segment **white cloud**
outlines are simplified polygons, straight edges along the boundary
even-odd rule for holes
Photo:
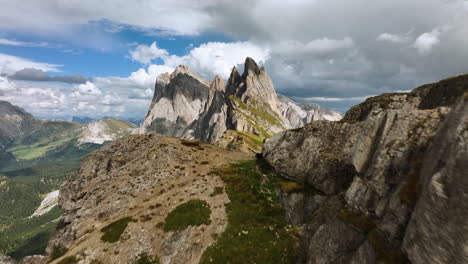
[[[417,38],[413,44],[413,47],[417,49],[418,53],[422,55],[428,54],[433,48],[435,46],[440,43],[440,39],[439,37],[441,33],[441,31],[437,29],[435,29],[431,32],[427,32],[422,34]]]
[[[88,81],[89,82],[83,83],[85,84],[80,84],[76,86],[76,90],[75,95],[79,96],[84,95],[101,95],[102,93],[100,89],[93,83]]]
[[[226,79],[229,75],[233,66],[243,63],[246,57],[251,57],[261,64],[265,62],[269,59],[270,49],[246,41],[244,42],[232,42],[228,43],[222,42],[209,42],[201,45],[190,50],[188,54],[184,56],[170,55],[167,51],[158,49],[159,56],[154,56],[153,58],[160,58],[164,61],[164,65],[153,65],[148,68],[149,71],[153,71],[158,73],[167,72],[181,64],[188,65],[196,72],[207,78],[211,78],[215,75],[219,75]],[[134,50],[130,52],[131,56],[141,50],[149,50],[157,47],[153,44],[150,46],[140,45]],[[144,69],[140,69],[139,71],[133,74],[135,79],[142,79],[145,75]],[[150,60],[139,60],[147,64]],[[151,56],[146,57],[150,58]]]
[[[1,77],[0,75],[0,95],[4,94],[6,92],[10,92],[16,90],[16,86],[12,83],[5,77]]]
[[[45,71],[46,72],[60,72],[59,68],[62,65],[57,65],[32,61],[27,59],[10,55],[0,53],[0,73],[5,73],[10,75],[15,73],[20,70],[27,68],[33,68]]]
[[[66,34],[74,25],[85,24],[91,21],[108,20],[114,22],[118,26],[109,30],[119,30],[118,24],[127,24],[149,30],[155,28],[171,34],[184,34],[195,35],[199,33],[212,23],[211,17],[204,9],[216,5],[216,1],[203,1],[183,0],[175,1],[165,0],[139,1],[117,0],[101,0],[98,5],[94,0],[71,1],[53,0],[38,1],[34,0],[23,0],[19,6],[16,1],[0,0],[1,5],[0,14],[0,26],[5,29],[19,30],[37,33],[57,33]]]
[[[143,45],[139,45],[132,51],[130,51],[130,56],[132,60],[140,62],[146,64],[150,63],[154,59],[167,57],[169,53],[166,50],[158,48],[156,42],[154,42],[149,46]]]
[[[468,1],[464,1],[463,4],[464,9],[468,12]]]
[[[147,70],[141,68],[135,72],[131,73],[131,74],[128,79],[134,82],[139,85],[143,88],[149,87],[153,87],[156,79],[161,73],[170,73],[175,70],[173,69],[175,68],[164,65],[155,65],[153,64],[148,66]]]
[[[341,40],[337,39],[323,38],[312,40],[305,44],[301,42],[297,41],[287,41],[279,42],[279,44],[273,45],[272,49],[275,55],[289,58],[293,58],[301,57],[305,56],[320,57],[331,55],[337,55],[340,51],[352,49],[354,46],[353,40],[349,37],[346,37]]]
[[[48,43],[44,42],[27,42],[12,40],[1,38],[0,39],[0,45],[20,46],[23,47],[44,47],[48,46]]]
[[[393,34],[387,33],[383,33],[379,35],[376,40],[378,41],[396,43],[407,43],[411,41],[411,37],[404,35]]]

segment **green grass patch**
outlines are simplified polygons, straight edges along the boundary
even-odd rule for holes
[[[259,137],[253,134],[246,132],[234,130],[233,131],[237,133],[245,136],[253,140],[256,144],[261,145],[263,145],[263,140]]]
[[[48,142],[44,144],[24,145],[18,146],[14,148],[7,150],[14,155],[16,159],[23,160],[27,160],[36,159],[45,156],[46,153],[58,147],[66,144],[73,140],[73,138],[66,138],[51,142]]]
[[[57,219],[62,215],[62,210],[57,206],[44,215],[30,218],[27,217],[23,218],[14,218],[13,222],[0,232],[0,254],[8,255],[17,260],[29,255],[44,254],[50,237],[55,231],[57,224]]]
[[[135,262],[132,263],[135,264],[159,264],[160,262],[158,257],[157,256],[153,256],[146,253],[142,253],[144,254],[140,254]]]
[[[104,234],[101,238],[102,241],[110,243],[114,243],[118,241],[119,241],[120,237],[127,227],[129,222],[132,221],[132,217],[125,217],[114,222],[101,229],[101,230]]]
[[[225,206],[228,216],[228,225],[225,231],[217,238],[216,242],[205,251],[199,263],[228,263],[232,264],[257,263],[296,263],[298,244],[296,238],[288,227],[285,217],[285,213],[279,202],[273,185],[257,171],[255,160],[237,163],[218,170],[212,173],[218,174],[226,184],[225,190],[231,202]]]
[[[68,249],[62,245],[58,244],[57,244],[53,246],[52,251],[50,255],[50,262],[59,258],[63,256],[67,253]]]
[[[223,187],[215,187],[213,192],[210,195],[210,197],[212,197],[222,194],[224,191]]]
[[[230,99],[236,101],[240,108],[242,109],[250,112],[257,117],[258,117],[264,120],[273,125],[275,125],[284,128],[283,124],[279,121],[280,119],[276,117],[271,114],[266,110],[264,109],[270,109],[272,113],[273,112],[268,105],[259,106],[258,107],[256,102],[252,101],[252,103],[257,106],[255,107],[251,106],[244,103],[239,99],[233,96],[230,96]]]
[[[210,220],[211,210],[209,205],[206,201],[200,200],[191,200],[178,206],[166,217],[165,222],[163,229],[167,232],[168,231],[176,231],[183,230],[190,226],[198,226],[203,224],[208,225],[212,222]]]

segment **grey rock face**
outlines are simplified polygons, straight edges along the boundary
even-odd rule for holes
[[[350,109],[341,122],[318,121],[298,129],[284,131],[267,140],[263,149],[263,156],[281,176],[299,182],[303,182],[319,192],[326,201],[339,200],[330,208],[325,201],[319,208],[302,206],[300,200],[290,198],[282,201],[288,215],[294,215],[294,219],[305,219],[301,225],[303,229],[303,263],[401,263],[409,261],[415,263],[464,263],[468,261],[467,194],[468,148],[467,144],[468,96],[468,76],[460,76],[417,88],[410,93],[390,94],[370,98],[363,103]],[[335,216],[348,228],[357,228],[355,233],[338,226]]]
[[[149,111],[145,117],[140,129],[140,133],[148,131],[152,131],[166,135],[175,136],[183,138],[194,138],[194,132],[199,116],[203,111],[208,98],[209,89],[207,84],[208,82],[192,72],[184,66],[179,66],[171,75],[165,74],[160,75],[156,83],[154,96]]]
[[[467,168],[468,164],[468,92],[448,116],[425,155],[420,176],[420,183],[422,187],[422,192],[405,233],[403,247],[409,258],[414,263],[468,263],[468,180]]]
[[[181,65],[171,74],[163,74],[159,76],[156,84],[154,97],[149,110],[138,132],[142,133],[154,131],[158,133],[185,138],[192,138],[212,142],[219,140],[227,130],[235,130],[249,133],[262,138],[269,137],[287,128],[296,128],[304,125],[309,122],[322,119],[337,120],[341,118],[341,114],[325,109],[320,109],[319,105],[298,104],[291,99],[276,94],[272,82],[264,68],[260,68],[250,57],[245,60],[245,69],[242,76],[235,66],[226,84],[217,75],[211,84],[191,71],[188,67]]]
[[[354,228],[345,224],[339,220],[333,219],[330,222],[320,226],[313,236],[310,243],[309,252],[310,259],[307,263],[311,264],[320,263],[347,263],[347,260],[353,255],[351,255],[354,251],[363,242],[365,238],[363,234]]]

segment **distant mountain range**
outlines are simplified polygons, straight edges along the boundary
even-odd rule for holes
[[[61,212],[56,206],[57,202],[57,190],[66,177],[78,170],[82,158],[89,153],[101,147],[103,143],[111,141],[131,132],[137,126],[126,121],[115,119],[92,120],[87,124],[82,125],[74,122],[58,120],[41,120],[34,118],[31,114],[8,102],[0,101],[0,202],[0,254],[9,254],[16,257],[20,257],[30,254],[38,254],[43,253],[47,242],[56,225]]]
[[[104,117],[99,119],[82,116],[74,116],[70,118],[67,120],[78,124],[88,124],[92,122],[97,121],[101,119],[115,119],[117,118],[108,117]],[[135,118],[124,118],[120,120],[122,120],[127,121],[134,124],[139,126],[143,121],[143,119]]]

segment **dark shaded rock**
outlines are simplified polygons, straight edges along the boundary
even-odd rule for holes
[[[318,229],[311,239],[309,250],[309,255],[310,257],[307,263],[348,263],[350,258],[354,255],[354,252],[364,240],[365,238],[363,234],[352,227],[345,224],[337,219],[334,219],[319,227]]]

